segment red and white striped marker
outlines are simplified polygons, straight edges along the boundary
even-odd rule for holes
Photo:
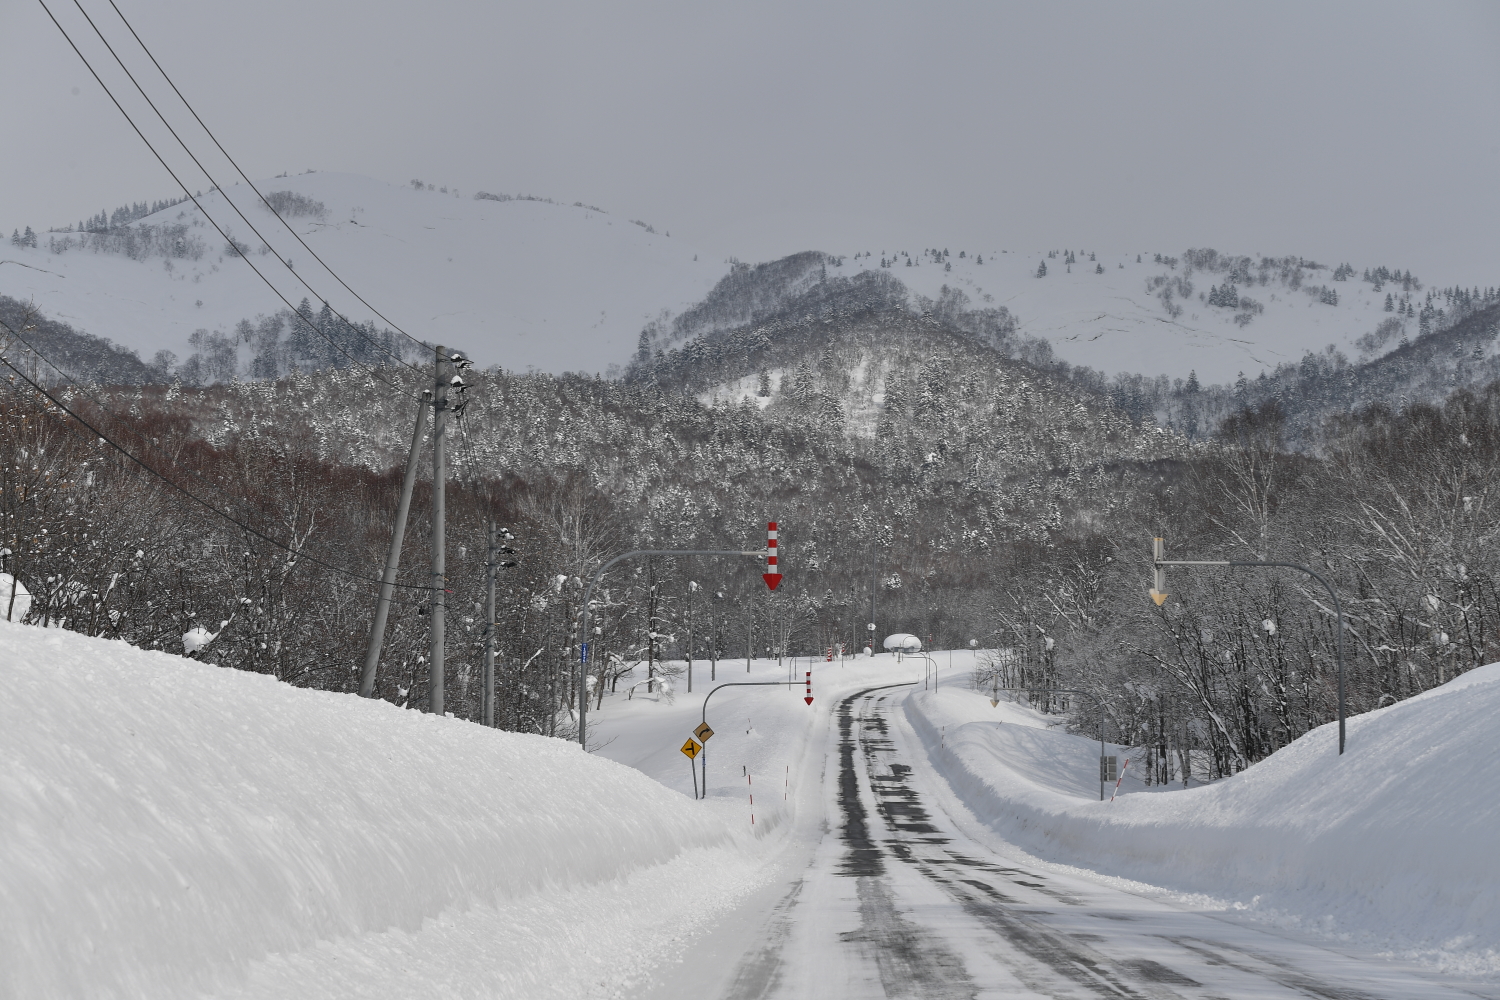
[[[1126,758],[1118,776],[1116,785],[1111,795],[1110,800],[1111,804],[1114,801],[1123,780],[1124,775],[1129,766],[1129,758]]]
[[[774,591],[781,581],[782,575],[777,571],[778,561],[778,525],[776,521],[768,522],[767,539],[767,572],[763,574],[763,579],[770,590]]]
[[[806,673],[806,690],[805,703],[810,706],[814,700],[811,691],[811,660],[809,662]]]

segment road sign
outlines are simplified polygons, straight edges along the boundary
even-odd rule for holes
[[[1119,778],[1120,774],[1118,770],[1118,757],[1113,755],[1107,756],[1100,755],[1100,775],[1101,781],[1106,782],[1115,781]]]
[[[778,571],[778,522],[768,522],[767,543],[767,572],[763,574],[763,579],[770,590],[775,592],[783,576]]]
[[[691,759],[694,759],[703,748],[695,739],[689,738],[679,750]]]
[[[696,737],[705,744],[715,733],[705,721],[693,731]]]
[[[585,664],[588,662],[588,652],[589,644],[586,642],[581,643],[581,662]]]

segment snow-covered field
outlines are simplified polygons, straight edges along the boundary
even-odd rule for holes
[[[1479,668],[1416,698],[1349,719],[1346,754],[1337,755],[1337,723],[1323,726],[1238,775],[1206,786],[1149,795],[1140,777],[1127,769],[1120,797],[1113,803],[1098,801],[1098,743],[1054,728],[1058,720],[1002,700],[997,709],[955,677],[940,691],[913,694],[904,706],[933,766],[988,834],[1044,859],[1201,897],[1192,904],[1414,960],[1465,976],[1500,977],[1500,876],[1492,861],[1500,810],[1492,790],[1500,786],[1500,758],[1491,751],[1500,735],[1500,664]]]
[[[313,173],[256,182],[262,193],[289,191],[326,205],[326,216],[288,219],[315,252],[374,307],[417,338],[464,349],[482,366],[498,364],[510,370],[602,372],[629,359],[643,326],[665,310],[678,311],[700,300],[729,268],[724,259],[613,215],[581,207],[526,200],[496,201],[392,185],[352,174]],[[36,250],[6,246],[0,256],[26,265],[0,268],[0,293],[32,301],[49,317],[136,350],[148,362],[158,350],[170,350],[185,360],[193,351],[188,338],[199,328],[230,334],[238,322],[287,308],[242,261],[224,254],[225,242],[187,202],[142,219],[134,225],[189,224],[210,250],[201,260],[131,259],[121,254],[85,251],[47,252],[53,234],[40,233]],[[321,304],[276,259],[280,253],[330,304],[354,320],[386,324],[355,300],[300,247],[245,185],[226,190],[276,252],[261,253],[261,243],[226,203],[224,192],[209,192],[202,200],[207,211],[237,240],[251,247],[248,256],[295,305],[308,295],[315,311]]]
[[[1485,667],[1419,698],[1350,720],[1349,752],[1339,759],[1327,726],[1238,776],[1205,787],[1151,794],[1131,775],[1116,803],[1098,802],[1097,743],[1063,732],[1057,720],[968,690],[973,653],[934,654],[939,683],[924,691],[922,659],[886,656],[813,664],[813,706],[803,703],[805,661],[735,660],[695,664],[692,695],[680,676],[674,693],[611,694],[591,717],[593,756],[564,741],[503,733],[346,696],[295,689],[270,679],[62,631],[0,623],[0,908],[0,997],[190,997],[621,996],[723,982],[815,854],[843,864],[833,831],[839,754],[831,754],[840,698],[884,684],[904,733],[896,741],[926,753],[915,775],[969,837],[1068,877],[1154,897],[1162,913],[1198,911],[1390,954],[1475,980],[1500,977],[1500,881],[1490,860],[1500,765],[1493,754],[1500,665]],[[716,684],[749,680],[782,684],[720,689],[708,704],[707,802],[693,802],[694,776],[679,748],[703,716],[703,696]],[[832,868],[808,884],[838,890]]]

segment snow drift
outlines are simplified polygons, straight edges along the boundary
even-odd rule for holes
[[[486,995],[578,995],[643,949],[631,933],[652,938],[694,885],[709,899],[731,900],[747,887],[748,870],[722,821],[634,770],[586,754],[565,741],[498,732],[347,696],[296,689],[273,680],[118,643],[0,622],[0,760],[0,996],[179,997],[219,991],[272,996],[385,995],[391,988],[470,996],[472,984],[442,983],[459,966],[483,971]],[[436,972],[420,964],[433,945],[445,949]],[[363,976],[376,985],[367,993],[352,985]]]
[[[1337,724],[1325,725],[1234,777],[1204,787],[1098,802],[1097,743],[1037,728],[975,720],[995,718],[986,698],[950,690],[908,699],[907,715],[952,788],[978,819],[1010,841],[1043,857],[1178,890],[1230,899],[1234,908],[1262,913],[1278,922],[1390,948],[1472,976],[1500,973],[1500,873],[1493,864],[1500,758],[1494,751],[1500,729],[1500,664],[1490,664],[1411,700],[1349,719],[1347,754],[1337,755]]]

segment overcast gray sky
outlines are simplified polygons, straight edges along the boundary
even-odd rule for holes
[[[252,177],[315,168],[589,202],[747,261],[813,248],[837,252],[960,245],[1179,250],[1191,246],[1408,267],[1439,283],[1500,283],[1500,6],[1493,3],[873,3],[412,3],[315,0],[115,0]],[[1,88],[0,226],[57,226],[127,201],[173,196],[174,188],[33,0],[0,0]],[[130,48],[106,0],[80,0],[108,35]],[[82,45],[87,28],[72,0],[46,1]],[[95,39],[84,52],[107,58]]]

